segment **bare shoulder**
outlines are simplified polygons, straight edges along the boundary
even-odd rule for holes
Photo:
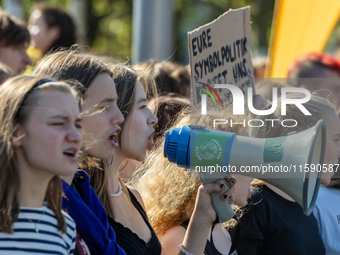
[[[161,243],[167,255],[178,254],[179,250],[179,246],[183,241],[186,232],[185,228],[179,225],[177,225],[167,230],[164,234],[165,235],[158,236]]]
[[[138,201],[142,206],[145,211],[145,207],[142,197],[139,192],[136,188],[130,185],[126,185],[136,198]]]

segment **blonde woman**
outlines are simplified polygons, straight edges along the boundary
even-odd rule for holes
[[[195,200],[197,188],[200,184],[199,178],[192,178],[191,174],[183,169],[172,163],[163,156],[164,138],[163,138],[159,147],[151,152],[142,167],[137,171],[132,184],[140,191],[142,197],[152,226],[155,230],[165,250],[168,255],[177,254],[179,251],[179,246],[186,232],[189,220],[194,210]],[[204,125],[208,128],[231,132],[241,135],[247,134],[241,125],[235,125],[231,127],[227,125],[221,125],[215,128],[213,126],[213,119],[227,119],[232,118],[234,122],[240,121],[238,117],[233,117],[227,112],[231,112],[229,108],[210,110],[209,115],[205,116],[198,114],[189,115],[188,111],[183,112],[178,118],[176,124],[170,128],[180,127],[194,123]],[[227,254],[232,253],[231,249],[232,243],[231,238],[227,230],[222,227],[222,223],[213,226],[206,238],[206,242],[204,254],[208,255],[215,254]],[[230,202],[234,203],[239,206],[245,206],[247,198],[250,197],[250,183],[253,178],[235,175],[237,182],[235,185],[235,190],[234,195],[230,197]],[[235,221],[233,219],[224,224],[231,228],[235,226]],[[231,182],[235,183],[235,179],[231,177]],[[240,217],[240,209],[238,212]]]

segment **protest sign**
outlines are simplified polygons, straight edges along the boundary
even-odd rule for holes
[[[238,87],[246,94],[246,88],[254,85],[253,69],[252,64],[250,51],[252,43],[250,20],[250,13],[249,6],[234,10],[230,10],[225,13],[212,22],[205,25],[188,33],[189,50],[191,74],[191,102],[193,106],[200,104],[201,94],[213,91],[209,87],[215,88],[215,84],[232,84]],[[220,97],[222,102],[227,100],[231,92],[226,89],[216,89]]]

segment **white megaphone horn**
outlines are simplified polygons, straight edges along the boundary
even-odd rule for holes
[[[326,141],[326,128],[323,120],[319,120],[316,125],[302,132],[292,135],[274,138],[251,138],[237,135],[233,133],[206,129],[205,126],[195,125],[184,126],[180,128],[175,128],[167,133],[164,148],[164,156],[179,166],[198,172],[202,183],[209,183],[214,182],[225,184],[225,189],[219,193],[211,193],[212,201],[221,223],[228,220],[235,215],[228,201],[222,201],[220,197],[229,187],[224,178],[230,174],[244,175],[263,180],[279,188],[295,200],[302,207],[305,214],[308,215],[313,211],[319,188],[322,174]]]

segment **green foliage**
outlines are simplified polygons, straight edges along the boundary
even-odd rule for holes
[[[177,49],[175,53],[175,61],[181,62],[187,65],[188,61],[188,51],[187,32],[214,20],[222,14],[230,9],[236,9],[250,5],[251,18],[253,33],[253,45],[258,48],[260,48],[259,52],[265,55],[268,46],[269,38],[266,33],[271,31],[270,30],[274,4],[274,0],[175,0],[175,9],[176,21],[175,25],[176,37],[176,43]]]
[[[27,22],[31,11],[34,6],[40,4],[47,4],[53,6],[57,6],[66,9],[68,1],[69,0],[21,0],[23,1],[24,9],[24,16]]]
[[[274,4],[274,0],[173,0],[174,10],[174,32],[175,44],[174,61],[181,62],[187,65],[188,61],[188,53],[187,32],[192,30],[213,20],[231,8],[235,9],[249,5],[251,6],[251,15],[253,34],[253,46],[266,50],[268,45],[271,22]],[[132,18],[132,8],[133,0],[80,0],[86,2],[86,25],[87,29],[86,38],[86,43],[97,52],[102,55],[110,56],[120,61],[127,61],[131,56]],[[68,9],[71,0],[22,0],[24,5],[25,19],[28,20],[29,14],[33,6],[38,3],[44,3],[54,5]],[[2,6],[4,0],[0,0],[0,6]]]
[[[118,0],[114,1],[106,0],[94,0],[95,4],[92,12],[94,16],[101,17],[98,27],[97,31],[96,36],[93,42],[93,47],[98,50],[99,53],[103,55],[107,55],[111,56],[116,59],[120,60],[125,61],[130,57],[131,53],[131,45],[132,23],[132,0],[130,1]]]

